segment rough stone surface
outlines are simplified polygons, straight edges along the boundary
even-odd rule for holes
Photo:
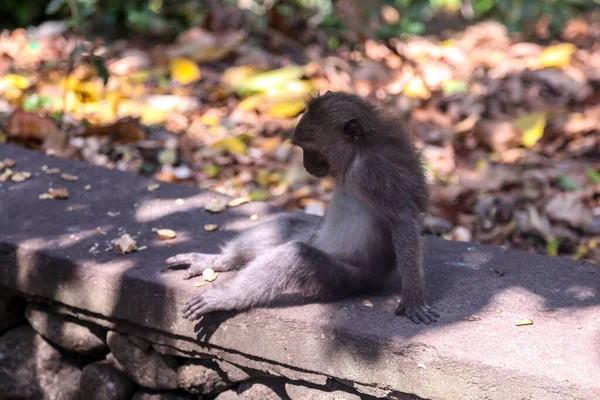
[[[109,331],[107,337],[107,342],[113,356],[123,367],[127,373],[135,382],[144,387],[152,389],[178,389],[177,368],[177,360],[172,357],[162,355],[150,348],[142,349],[136,346],[133,342],[128,340],[127,336],[121,335],[113,331]]]
[[[114,368],[110,361],[105,360],[89,364],[83,368],[80,384],[80,394],[82,399],[99,400],[129,400],[135,391],[135,385],[128,376]]]
[[[24,312],[26,301],[21,298],[13,296],[4,296],[0,294],[0,331],[1,333],[19,324],[24,321]],[[0,287],[0,293],[3,290]]]
[[[191,394],[180,392],[158,392],[152,391],[140,390],[135,393],[131,400],[189,400],[195,398]]]
[[[40,336],[28,324],[8,331],[0,339],[0,399],[44,399],[79,400],[79,384],[81,373],[79,369],[65,361],[60,352]]]
[[[177,370],[177,382],[180,388],[184,389],[192,393],[197,393],[206,394],[220,391],[231,384],[215,370],[203,365],[199,361],[193,360],[189,361],[185,361]]]
[[[216,395],[215,400],[239,400],[240,396],[234,391],[232,390],[228,390],[221,393],[217,396]]]
[[[361,400],[360,396],[338,390],[330,392],[305,386],[288,383],[284,385],[287,394],[291,400]]]
[[[169,332],[181,345],[241,355],[239,360],[226,359],[241,366],[243,359],[258,360],[289,371],[311,373],[425,398],[466,400],[523,398],[549,400],[600,399],[600,353],[597,346],[600,329],[600,271],[597,265],[473,244],[449,242],[428,237],[425,244],[425,268],[428,300],[442,315],[439,322],[430,326],[414,325],[405,318],[394,317],[400,283],[396,276],[388,280],[389,291],[328,304],[293,305],[260,309],[234,315],[210,315],[198,325],[180,318],[185,302],[201,290],[210,290],[210,285],[197,289],[192,281],[182,281],[182,271],[164,271],[164,259],[177,253],[193,251],[216,252],[220,244],[240,230],[274,217],[274,210],[263,204],[247,204],[215,214],[202,212],[203,205],[215,194],[186,186],[161,183],[159,190],[147,192],[148,179],[67,160],[56,159],[8,145],[0,145],[0,158],[10,157],[17,161],[18,168],[32,172],[32,178],[22,183],[0,182],[0,285],[31,296],[38,296],[115,320],[127,321],[154,332]],[[121,256],[105,250],[121,228],[134,236],[139,246],[149,246],[146,250]],[[52,183],[69,188],[70,200],[40,202],[37,196]],[[80,176],[78,182],[59,182],[57,177],[39,171],[43,165]],[[158,240],[152,228],[161,225],[178,231],[176,242],[171,244]],[[209,233],[197,227],[214,222],[222,228]],[[521,318],[532,318],[534,325],[517,327],[515,323]],[[372,300],[374,308],[361,306],[364,299]],[[81,186],[92,183],[92,190],[84,191]],[[249,220],[251,214],[259,214],[258,221]],[[222,273],[217,283],[232,275]]]
[[[27,307],[25,313],[27,319],[30,325],[41,335],[53,344],[70,351],[86,355],[107,353],[108,349],[105,343],[106,330],[97,326],[93,326],[82,321],[78,321],[49,311],[38,305],[31,303]]]
[[[270,387],[264,384],[260,383],[241,383],[239,390],[239,397],[243,400],[280,400],[284,398],[278,394]]]
[[[232,382],[239,382],[247,380],[251,378],[251,375],[243,369],[233,364],[223,360],[215,360],[221,370],[225,372],[228,379]]]

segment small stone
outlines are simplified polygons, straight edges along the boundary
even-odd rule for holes
[[[147,191],[153,191],[157,190],[160,186],[161,185],[157,183],[153,183],[149,185],[148,184]]]
[[[159,238],[163,240],[174,239],[177,235],[176,231],[175,231],[171,229],[153,229],[157,234]]]
[[[91,190],[91,185],[87,184],[89,185],[85,185],[84,187],[84,190],[87,191]]]
[[[176,392],[165,392],[145,390],[141,389],[135,393],[131,400],[188,400],[195,399],[195,397],[189,394],[180,391]]]
[[[257,220],[258,220],[258,216],[257,214],[253,214],[250,216],[250,220],[254,221]]]
[[[0,399],[46,399],[79,400],[79,387],[81,375],[81,371],[64,359],[61,353],[28,325],[24,325],[9,331],[0,338],[0,353],[1,357],[0,378]]]
[[[286,383],[285,386],[285,391],[291,400],[301,400],[305,399],[318,400],[360,400],[360,396],[339,390],[335,391],[329,391],[311,388],[305,386]]]
[[[201,364],[194,360],[184,362],[177,370],[177,380],[179,387],[189,392],[194,393],[207,394],[217,392],[223,389],[229,385],[229,382],[220,375],[218,371]]]
[[[33,329],[53,344],[70,351],[85,355],[106,353],[108,350],[104,341],[106,334],[106,329],[96,326],[65,316],[60,315],[46,310],[34,304],[30,303],[27,307],[25,313],[26,317]]]
[[[227,391],[221,393],[217,396],[216,396],[214,400],[238,400],[241,398],[240,397],[235,391],[231,390],[227,390]]]
[[[212,197],[209,201],[204,207],[204,210],[208,211],[212,213],[219,213],[225,210],[227,206],[227,202],[223,199],[215,197]]]
[[[64,173],[60,175],[63,180],[70,181],[77,181],[79,178],[75,175],[67,173]]]
[[[217,364],[222,371],[226,373],[228,379],[233,382],[240,382],[245,381],[251,378],[250,374],[241,368],[235,365],[223,360],[215,360]]]
[[[147,388],[154,389],[178,389],[177,362],[174,357],[166,356],[158,353],[152,349],[143,350],[133,343],[129,341],[127,336],[122,335],[114,331],[110,331],[107,336],[107,340],[108,346],[115,358],[123,367],[127,373],[136,383]]]
[[[210,232],[215,231],[218,227],[218,225],[216,224],[207,224],[205,225],[204,226],[204,230],[208,232]]]
[[[277,394],[273,389],[266,385],[261,383],[254,383],[250,384],[246,383],[242,383],[240,386],[240,391],[239,395],[242,400],[280,400],[283,398]]]
[[[129,400],[135,391],[135,385],[126,374],[114,368],[110,361],[105,360],[89,364],[83,369],[80,384],[81,399],[102,400]]]

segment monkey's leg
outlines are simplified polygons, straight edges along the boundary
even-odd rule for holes
[[[397,225],[392,230],[394,246],[397,263],[401,273],[402,283],[401,301],[397,308],[395,313],[398,315],[404,314],[416,324],[422,322],[426,324],[437,321],[439,314],[426,304],[424,294],[424,283],[422,265],[422,242],[417,218],[409,213],[401,215]]]
[[[264,306],[279,295],[291,289],[301,292],[307,300],[335,299],[345,297],[359,289],[369,279],[365,273],[361,275],[359,270],[336,260],[326,253],[305,243],[296,241],[281,245],[255,258],[231,280],[215,287],[206,289],[199,295],[188,302],[184,309],[184,317],[193,321],[205,314],[220,310],[241,310],[256,306]]]

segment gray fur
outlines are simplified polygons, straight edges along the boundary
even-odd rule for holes
[[[426,211],[428,198],[421,161],[409,138],[402,130],[399,122],[384,115],[376,108],[359,98],[349,94],[329,92],[311,100],[292,137],[293,142],[303,149],[305,169],[317,177],[331,175],[337,185],[323,222],[310,216],[293,214],[248,230],[223,246],[221,253],[216,255],[196,253],[178,255],[167,260],[167,265],[190,264],[185,279],[200,275],[204,269],[210,267],[217,271],[241,270],[234,278],[200,294],[189,302],[184,311],[184,317],[195,320],[207,313],[219,310],[240,310],[266,305],[284,293],[297,292],[310,301],[339,299],[380,285],[395,267],[399,268],[402,278],[402,299],[395,313],[407,315],[414,323],[436,321],[439,315],[425,304],[422,267],[422,242],[419,225],[420,213]]]

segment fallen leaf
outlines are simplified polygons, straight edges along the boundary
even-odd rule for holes
[[[225,210],[227,206],[227,202],[223,199],[215,197],[212,197],[209,201],[204,207],[204,210],[208,211],[212,213],[219,213]]]
[[[28,172],[24,171],[19,171],[21,172],[14,172],[11,176],[11,180],[14,182],[22,182],[31,178],[32,174]]]
[[[58,135],[59,131],[55,123],[51,118],[39,116],[38,114],[31,112],[27,112],[19,110],[15,110],[9,118],[7,122],[6,133],[9,137],[16,137],[24,139],[32,139],[42,141],[46,138],[51,136]]]
[[[204,230],[208,232],[210,232],[215,231],[218,227],[218,225],[216,224],[207,224],[205,225],[204,226]]]
[[[157,228],[153,229],[157,234],[159,238],[163,240],[172,239],[176,237],[176,231],[175,231],[171,229],[155,229]]]
[[[288,118],[296,116],[302,112],[306,107],[306,102],[303,100],[297,100],[289,102],[274,104],[268,111],[268,115],[277,118]]]
[[[245,95],[253,93],[263,92],[270,88],[285,84],[287,82],[300,79],[304,74],[305,70],[303,66],[293,65],[251,76],[233,87],[234,91],[241,95]]]
[[[117,254],[123,255],[137,250],[136,242],[129,234],[125,234],[113,241],[114,245],[114,249]]]
[[[14,171],[9,168],[6,168],[0,175],[0,182],[4,182],[11,178],[11,177],[14,173]]]
[[[236,207],[243,204],[250,202],[250,200],[247,196],[243,196],[230,200],[227,204],[228,207]]]
[[[362,305],[365,307],[369,307],[371,308],[375,305],[369,300],[364,300],[362,303]]]
[[[89,185],[85,185],[84,188],[84,190],[88,191],[91,190],[91,185],[87,184]]]
[[[555,67],[564,69],[570,65],[571,57],[576,50],[576,46],[571,43],[561,43],[561,44],[550,46],[544,49],[540,57],[540,64],[542,68],[550,68]]]
[[[222,148],[233,154],[241,155],[245,155],[247,151],[247,147],[243,140],[238,136],[232,137],[220,140],[213,143],[212,148],[218,149]]]
[[[175,202],[176,205],[182,205],[186,202],[184,200],[179,198],[180,199],[176,199]]]
[[[257,214],[253,214],[250,216],[250,220],[254,221],[258,219],[259,218]]]
[[[66,173],[61,174],[61,176],[62,180],[71,181],[77,181],[78,179],[79,178],[75,175],[70,174]]]
[[[149,185],[148,184],[147,191],[149,191],[149,192],[157,190],[160,186],[160,184],[158,183],[153,183]]]
[[[67,199],[69,198],[69,194],[67,189],[65,188],[49,188],[47,192],[40,195],[39,194],[39,199],[45,200],[56,199]]]
[[[419,77],[412,77],[404,87],[402,91],[403,94],[409,97],[423,99],[429,98],[431,94],[425,85],[423,79]]]
[[[569,193],[561,193],[551,197],[545,207],[545,211],[549,218],[555,221],[564,222],[576,228],[585,229],[594,219],[592,211],[585,206],[580,196],[577,192],[571,192]]]
[[[204,287],[202,286],[206,285],[207,282],[205,281],[198,281],[195,283],[195,287]]]
[[[463,81],[455,80],[450,80],[442,83],[442,89],[443,93],[447,96],[454,94],[459,94],[468,92],[469,87],[467,83]]]
[[[588,179],[594,183],[599,184],[600,184],[600,172],[595,170],[595,169],[588,167],[587,167],[585,171],[586,171],[586,175]]]
[[[47,174],[55,174],[60,173],[60,169],[58,168],[49,168],[45,165],[41,167],[42,171],[46,173]]]
[[[217,278],[218,274],[211,268],[207,268],[202,272],[203,278],[204,280],[210,282],[214,281]]]
[[[522,319],[516,322],[516,326],[522,326],[531,325],[533,324],[533,320],[529,319]]]
[[[117,142],[125,144],[139,141],[144,139],[146,135],[144,127],[140,123],[138,119],[130,117],[126,117],[112,124],[106,125],[93,125],[89,127],[78,136],[85,137],[95,136],[102,137],[112,137]]]
[[[172,78],[180,84],[185,85],[198,81],[200,79],[201,75],[200,69],[195,62],[187,58],[177,58],[170,61],[170,70]]]
[[[30,87],[32,83],[30,79],[24,76],[13,74],[7,74],[0,78],[0,91],[10,88],[16,88],[24,90]]]
[[[566,191],[576,191],[581,189],[581,185],[569,176],[563,174],[558,176],[558,180],[561,187],[563,189]]]
[[[5,168],[12,168],[16,165],[16,161],[12,159],[7,159],[9,158],[2,160],[0,163],[0,170],[4,169]]]
[[[535,112],[522,115],[513,120],[513,126],[522,133],[522,144],[527,148],[531,148],[543,137],[546,124],[546,114],[542,112]]]

